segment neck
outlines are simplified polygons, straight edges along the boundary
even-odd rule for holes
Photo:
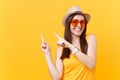
[[[72,44],[76,47],[80,49],[80,43],[79,36],[72,35]]]

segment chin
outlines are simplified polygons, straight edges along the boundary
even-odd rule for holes
[[[78,36],[79,38],[81,34],[82,33],[75,33],[74,35]]]

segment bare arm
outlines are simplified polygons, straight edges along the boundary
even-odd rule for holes
[[[49,71],[52,78],[52,80],[60,80],[59,72],[58,71],[51,58],[51,56],[46,55],[45,57],[47,62]]]
[[[41,47],[44,54],[48,65],[48,69],[49,69],[50,74],[52,78],[52,80],[60,80],[62,72],[61,70],[62,70],[62,62],[61,61],[60,58],[57,58],[57,66],[54,65],[53,61],[52,61],[52,58],[51,58],[51,52],[50,52],[50,48],[49,45],[44,41],[44,38],[42,37],[42,40],[43,41]],[[58,51],[57,52],[58,52]],[[61,67],[60,66],[61,66]],[[60,68],[60,69],[59,69]]]
[[[48,66],[50,74],[51,74],[53,80],[61,80],[62,79],[63,71],[63,64],[61,59],[60,58],[62,52],[62,48],[59,47],[57,50],[56,60],[56,64],[55,66],[52,60],[50,55],[45,55],[45,57],[47,61]]]
[[[57,49],[56,62],[56,67],[59,73],[60,79],[62,79],[63,75],[63,63],[61,59],[60,58],[62,54],[62,47],[60,47]]]
[[[56,37],[59,39],[57,43],[59,46],[65,47],[70,49],[71,51],[77,53],[75,55],[81,62],[89,68],[92,69],[95,67],[96,63],[96,48],[97,46],[96,39],[95,35],[89,35],[88,40],[88,46],[87,55],[80,51],[78,51],[76,52],[76,48],[70,43],[64,39],[62,38],[57,34],[56,33]]]
[[[95,67],[96,63],[96,39],[95,35],[90,35],[88,38],[88,46],[87,55],[80,51],[77,51],[75,54],[76,57],[85,65],[89,68],[92,69]],[[76,48],[72,46],[70,47],[71,51],[75,49]]]

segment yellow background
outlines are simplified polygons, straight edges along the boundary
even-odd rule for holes
[[[48,70],[45,58],[40,48],[41,39],[40,38],[40,34],[44,35],[45,39],[49,44],[51,47],[53,60],[55,61],[56,43],[57,40],[55,36],[54,37],[54,32],[56,32],[61,36],[63,36],[64,27],[62,26],[61,21],[66,12],[71,6],[76,5],[80,6],[84,12],[86,12],[90,14],[91,15],[91,19],[87,29],[87,34],[91,34],[92,33],[96,35],[97,37],[97,59],[96,72],[96,76],[97,80],[120,80],[120,63],[119,65],[120,57],[120,30],[120,15],[119,17],[120,11],[120,0],[0,0],[0,80],[51,80]]]

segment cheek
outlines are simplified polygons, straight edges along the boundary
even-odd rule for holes
[[[73,27],[73,25],[71,23],[70,26],[71,30]]]
[[[85,27],[83,27],[82,30],[85,30]]]
[[[73,32],[74,30],[73,26],[71,24],[70,26],[70,31]]]
[[[81,31],[81,35],[85,29],[85,27],[83,27]]]

